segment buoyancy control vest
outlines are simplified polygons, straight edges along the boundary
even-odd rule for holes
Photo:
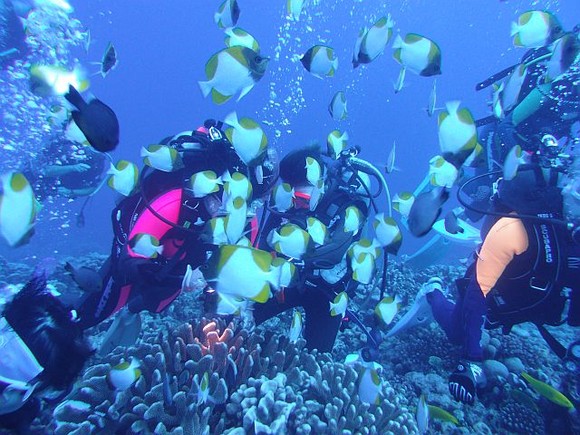
[[[567,235],[560,228],[548,223],[522,221],[528,237],[529,246],[525,252],[514,257],[494,287],[487,296],[488,313],[487,320],[490,328],[501,326],[509,330],[513,325],[529,321],[536,323],[553,325],[560,324],[562,315],[566,301],[566,296],[563,292],[564,286],[562,279],[566,265],[566,247],[564,241]]]

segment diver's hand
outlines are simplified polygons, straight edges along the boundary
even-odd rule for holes
[[[202,274],[198,268],[194,269],[188,263],[187,269],[183,278],[181,286],[181,290],[185,292],[193,291],[198,290],[203,290],[207,284]]]
[[[85,163],[77,163],[79,164],[70,165],[69,167],[71,171],[72,172],[76,172],[80,173],[88,171],[90,169],[90,165],[89,165]]]
[[[469,405],[473,405],[475,400],[477,385],[483,380],[484,376],[482,368],[476,363],[463,360],[458,365],[454,372],[450,375],[449,382],[449,390],[455,400],[460,401]]]

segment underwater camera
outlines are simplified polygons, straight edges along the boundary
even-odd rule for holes
[[[543,168],[556,170],[563,173],[567,172],[573,161],[573,157],[571,155],[563,152],[567,145],[561,146],[556,138],[550,134],[545,134],[541,140],[541,144],[535,154],[535,158],[537,158],[539,163]]]

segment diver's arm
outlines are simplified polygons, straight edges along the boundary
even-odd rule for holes
[[[43,173],[45,176],[52,177],[57,177],[72,173],[86,172],[89,168],[90,170],[90,166],[84,163],[77,163],[79,164],[67,165],[48,165],[44,168]]]
[[[98,186],[96,187],[90,187],[70,189],[65,187],[60,186],[57,190],[59,194],[69,197],[89,196],[90,195],[96,191]]]

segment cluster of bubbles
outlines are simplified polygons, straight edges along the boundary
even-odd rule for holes
[[[73,54],[76,48],[87,49],[88,33],[80,21],[71,17],[58,8],[39,6],[29,12],[25,21],[26,42],[28,49],[26,56],[17,59],[0,71],[0,105],[2,109],[0,116],[0,174],[12,171],[22,171],[32,167],[38,167],[46,163],[43,151],[49,143],[59,137],[64,139],[63,124],[64,120],[55,113],[63,109],[56,99],[38,96],[31,91],[29,69],[34,64],[57,66],[70,70],[81,63]],[[56,221],[58,226],[66,232],[70,224],[72,211],[65,205],[70,199],[55,200],[51,203],[44,202],[43,210],[39,217],[41,220]],[[62,149],[64,155],[69,151]]]
[[[292,125],[300,113],[309,104],[302,87],[305,76],[309,74],[300,63],[300,58],[312,45],[319,44],[331,46],[341,43],[345,35],[352,34],[352,44],[346,44],[351,49],[360,26],[371,25],[378,17],[389,12],[387,3],[378,7],[356,0],[349,2],[339,0],[325,1],[315,0],[306,4],[298,21],[287,14],[286,8],[281,8],[281,25],[277,34],[277,42],[270,66],[278,65],[274,68],[269,69],[268,73],[271,78],[269,85],[269,100],[263,108],[261,117],[265,125],[276,126],[275,139],[292,133]],[[350,82],[343,85],[345,91],[354,90],[365,75],[360,67],[351,77]],[[347,56],[341,51],[339,55],[339,69],[351,68],[350,64],[352,52],[347,52]],[[336,29],[335,22],[343,22],[341,29]],[[321,85],[328,85],[321,81]]]
[[[39,7],[29,12],[26,21],[26,41],[29,51],[26,57],[17,60],[0,72],[0,104],[2,111],[0,126],[0,151],[3,156],[0,163],[0,172],[20,169],[23,164],[36,158],[41,151],[47,138],[62,130],[62,126],[54,122],[52,114],[54,100],[35,95],[30,90],[29,69],[32,64],[57,65],[70,69],[79,62],[70,54],[73,47],[85,45],[87,35],[79,21],[71,18],[60,9]]]

